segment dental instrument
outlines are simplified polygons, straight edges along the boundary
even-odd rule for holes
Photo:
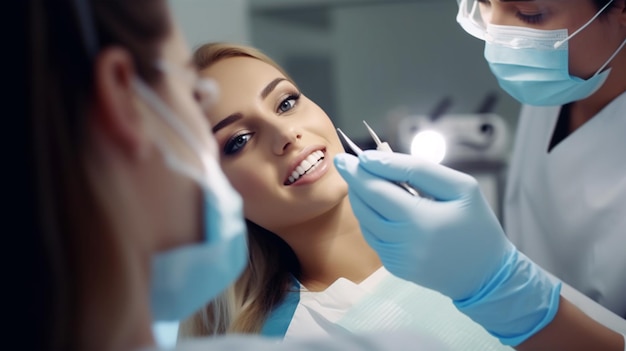
[[[387,142],[382,142],[376,134],[369,126],[365,121],[363,121],[370,134],[374,140],[377,146],[376,150],[387,152],[393,152],[393,151]],[[363,150],[358,147],[339,127],[337,130],[342,137],[346,142],[351,149],[358,155],[362,154]],[[406,182],[393,182],[414,196],[419,196],[418,192]]]

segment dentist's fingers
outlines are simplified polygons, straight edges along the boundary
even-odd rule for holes
[[[377,211],[377,206],[371,206],[365,201],[354,191],[349,191],[349,197],[353,212],[357,215],[361,229],[369,245],[373,247],[378,247],[385,242],[403,242],[407,240],[399,234],[404,232],[398,229],[406,224],[401,218],[395,220],[386,218]]]
[[[358,217],[361,222],[367,221],[376,217],[381,217],[386,220],[391,221],[402,221],[408,217],[420,216],[421,212],[416,209],[421,201],[431,201],[422,198],[413,196],[397,185],[385,179],[379,177],[370,173],[361,167],[359,159],[351,155],[345,154],[340,154],[335,156],[334,163],[340,174],[348,184],[350,188],[350,199],[354,206],[362,206],[363,212],[355,211],[355,213],[370,213],[376,216],[368,216],[362,215]]]
[[[381,152],[382,151],[369,150],[359,156],[360,161],[360,167],[375,175],[389,180],[401,182],[406,182],[410,184],[422,193],[427,194],[441,201],[447,201],[456,200],[462,197],[477,186],[476,180],[472,177],[468,175],[438,164],[406,154]]]

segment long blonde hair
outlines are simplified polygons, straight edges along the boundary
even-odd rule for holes
[[[248,266],[236,283],[200,311],[181,323],[179,330],[179,338],[231,333],[259,333],[266,319],[273,309],[282,301],[292,285],[293,277],[299,277],[300,265],[293,251],[280,237],[248,220],[247,219],[249,260]],[[284,70],[270,58],[258,50],[247,46],[225,43],[210,43],[200,46],[194,53],[195,64],[202,70],[224,59],[236,57],[248,57],[260,60],[273,66],[291,80]]]

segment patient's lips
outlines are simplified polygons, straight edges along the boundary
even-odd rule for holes
[[[304,185],[315,181],[325,173],[328,167],[325,155],[325,149],[322,147],[310,147],[303,150],[294,161],[289,169],[289,172],[285,178],[284,185]]]

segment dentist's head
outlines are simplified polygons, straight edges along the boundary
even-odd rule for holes
[[[486,42],[485,57],[492,71],[505,91],[524,104],[543,106],[556,106],[591,98],[599,105],[610,101],[624,91],[624,75],[626,71],[626,20],[626,0],[575,0],[565,1],[543,0],[521,1],[483,0],[457,0],[459,4],[457,19],[465,30]]]
[[[29,214],[31,222],[36,224],[37,242],[42,251],[46,299],[41,312],[44,326],[37,349],[121,350],[153,344],[150,328],[153,319],[182,319],[199,308],[236,278],[245,264],[246,254],[245,227],[241,213],[241,200],[220,171],[215,141],[199,105],[208,103],[215,92],[214,84],[200,79],[192,62],[190,51],[163,0],[85,0],[63,1],[33,0],[30,4],[28,21],[34,41],[30,47],[32,82],[30,93],[34,100],[28,122],[33,127],[27,139],[33,160],[27,171],[32,180],[33,200],[37,211]]]

